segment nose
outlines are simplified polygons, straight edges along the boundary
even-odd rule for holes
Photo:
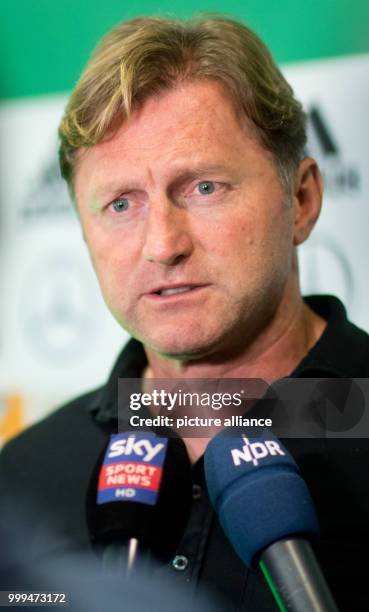
[[[145,260],[151,262],[169,266],[177,265],[189,256],[193,249],[193,245],[192,238],[185,210],[177,206],[168,200],[162,202],[150,205],[146,223],[143,255]]]

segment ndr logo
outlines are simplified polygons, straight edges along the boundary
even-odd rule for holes
[[[262,459],[269,455],[275,456],[276,455],[285,455],[285,453],[277,442],[272,440],[267,440],[263,442],[250,442],[246,436],[242,436],[245,443],[242,449],[232,449],[231,453],[234,465],[239,466],[243,462],[247,463],[252,462],[254,466],[258,465],[260,459]]]

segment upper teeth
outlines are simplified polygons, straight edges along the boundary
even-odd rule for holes
[[[177,293],[179,293],[191,290],[191,287],[189,286],[184,286],[186,287],[182,287],[169,289],[160,290],[159,293],[161,295],[171,295]]]

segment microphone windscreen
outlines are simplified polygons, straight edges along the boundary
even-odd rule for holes
[[[317,517],[308,487],[300,474],[297,464],[284,447],[270,431],[256,432],[254,428],[244,429],[243,434],[225,430],[210,442],[205,453],[205,472],[209,495],[224,531],[242,560],[250,567],[255,563],[259,554],[274,542],[286,537],[297,535],[317,535],[319,530]]]
[[[91,541],[97,545],[105,545],[112,542],[123,542],[133,538],[139,539],[140,544],[149,548],[160,557],[168,557],[175,551],[188,519],[191,500],[191,465],[186,448],[182,440],[177,437],[171,438],[157,437],[153,432],[128,432],[112,435],[106,448],[99,458],[93,471],[88,490],[86,501],[86,516]]]

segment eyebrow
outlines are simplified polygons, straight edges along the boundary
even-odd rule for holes
[[[92,193],[92,197],[99,198],[109,195],[125,191],[131,191],[137,188],[137,184],[132,182],[128,179],[119,179],[117,178],[107,183],[103,183],[95,185]]]
[[[224,172],[225,170],[229,170],[229,166],[227,167],[223,164],[205,164],[200,166],[196,167],[187,168],[185,167],[178,172],[178,176],[172,181],[173,183],[179,180],[185,180],[194,177],[194,178],[218,172]]]

